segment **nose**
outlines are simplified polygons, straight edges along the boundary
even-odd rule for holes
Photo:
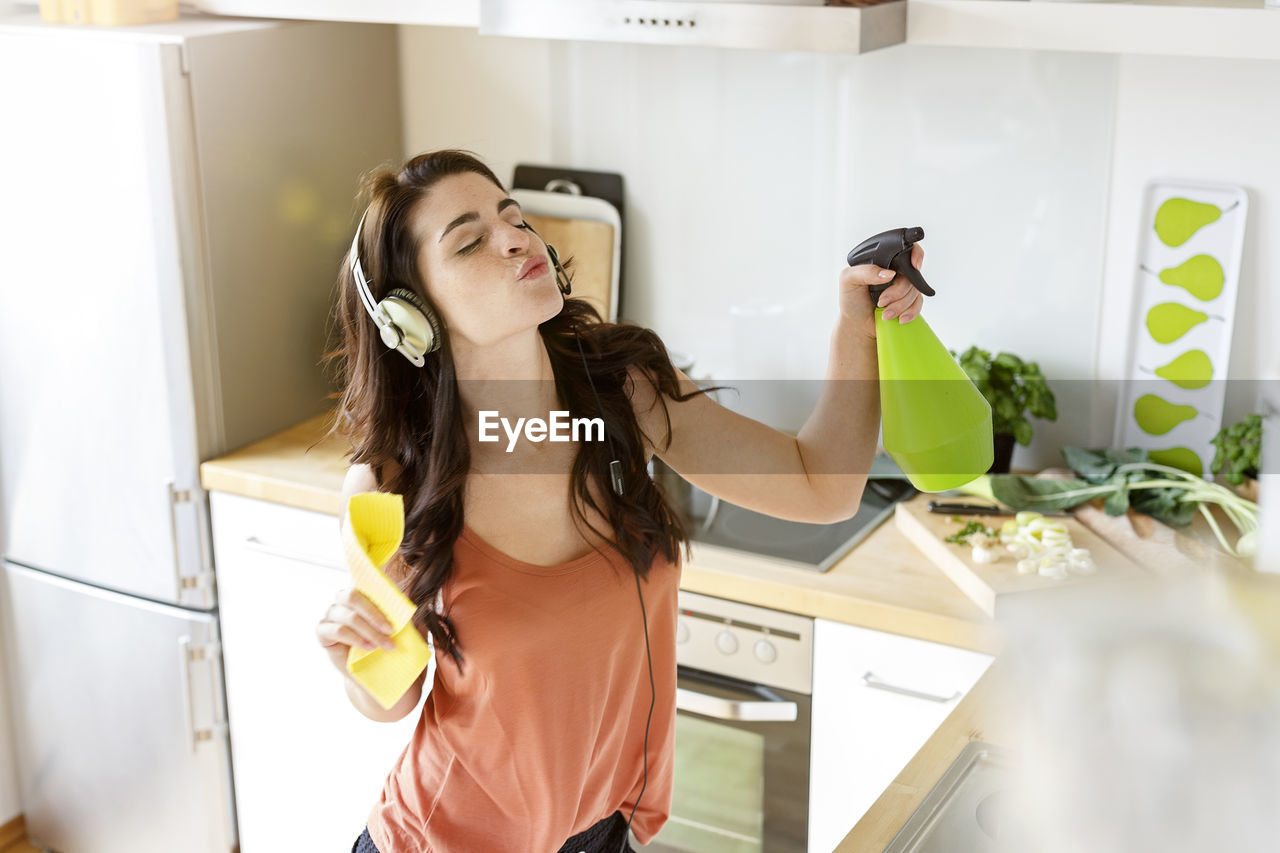
[[[503,237],[506,253],[511,256],[522,254],[528,250],[533,239],[531,232],[507,223],[503,231]]]

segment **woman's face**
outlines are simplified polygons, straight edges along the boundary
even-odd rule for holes
[[[422,246],[417,261],[419,274],[456,344],[460,340],[477,345],[490,345],[532,328],[559,313],[563,304],[543,241],[524,227],[519,206],[501,189],[482,175],[468,172],[441,178],[416,206],[412,218]]]

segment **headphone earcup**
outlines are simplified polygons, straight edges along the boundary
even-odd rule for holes
[[[382,327],[382,341],[389,347],[398,350],[417,366],[423,366],[422,357],[438,349],[440,345],[440,327],[438,319],[416,294],[405,288],[394,288],[377,306],[378,313],[390,321]]]

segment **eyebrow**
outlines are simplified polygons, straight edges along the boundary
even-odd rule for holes
[[[468,222],[474,221],[479,219],[479,214],[473,211],[461,215],[452,221],[443,231],[438,241],[440,242],[455,228]],[[508,197],[500,201],[497,205],[497,211],[499,214],[512,205],[519,208],[518,202],[513,198]]]

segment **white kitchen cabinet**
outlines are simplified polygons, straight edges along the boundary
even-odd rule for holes
[[[345,852],[364,827],[366,816],[379,797],[384,779],[409,741],[418,717],[416,711],[396,723],[372,722],[353,707],[346,695],[341,678],[316,640],[315,627],[339,589],[349,584],[336,517],[217,491],[210,495],[234,782],[242,853],[281,851]]]
[[[1005,0],[908,0],[907,44],[1048,50],[1069,50],[1108,53],[1264,59],[1280,59],[1280,10],[1265,8],[1264,0],[1133,0],[1129,2],[1009,2]]]
[[[255,17],[397,24],[477,27],[479,23],[479,0],[195,0],[195,8],[210,14]]]
[[[830,853],[955,707],[993,660],[990,655],[816,618],[814,629],[814,649],[810,784],[809,853]]]

